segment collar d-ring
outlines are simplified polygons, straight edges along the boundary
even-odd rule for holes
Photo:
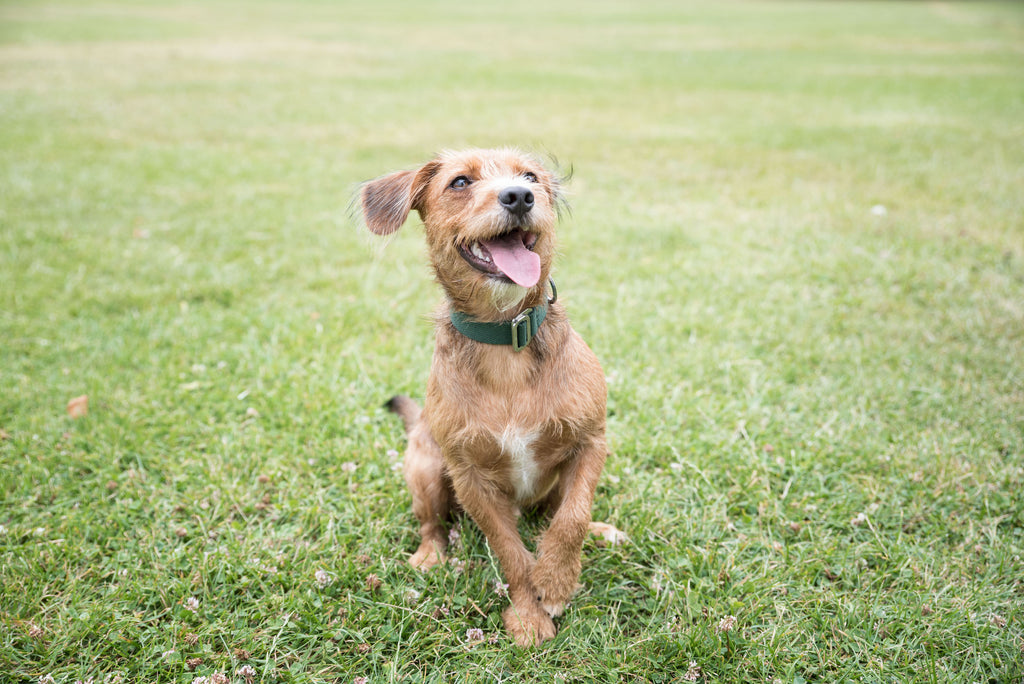
[[[549,305],[555,303],[558,297],[557,290],[553,279],[549,278],[549,283],[551,290],[551,296],[549,296],[547,301]]]

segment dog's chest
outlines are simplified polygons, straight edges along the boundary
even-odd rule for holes
[[[524,501],[533,499],[541,492],[537,491],[541,473],[536,458],[535,446],[539,433],[535,430],[528,430],[514,426],[507,426],[502,433],[494,435],[500,450],[508,461],[510,482],[515,491],[517,500]]]

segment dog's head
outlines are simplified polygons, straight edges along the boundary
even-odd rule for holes
[[[412,209],[416,209],[424,223],[432,265],[438,280],[457,309],[484,319],[498,317],[528,300],[542,299],[555,249],[554,230],[561,198],[559,179],[534,158],[512,149],[445,152],[416,170],[396,172],[364,184],[359,195],[366,226],[377,235],[390,235],[401,227]]]

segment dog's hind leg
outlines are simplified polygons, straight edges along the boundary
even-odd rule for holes
[[[400,395],[392,398],[384,406],[401,417],[408,436],[408,444],[403,467],[404,476],[413,500],[413,511],[420,525],[421,544],[408,561],[412,566],[425,570],[446,560],[447,535],[445,526],[452,513],[455,501],[450,479],[445,469],[440,449],[426,425],[420,420],[422,411],[418,404],[408,397]]]
[[[420,525],[421,544],[408,561],[411,565],[422,570],[426,570],[446,560],[447,535],[446,526],[454,507],[454,496],[450,480],[446,472],[440,449],[423,423],[419,423],[411,428],[404,464],[404,475],[413,499],[413,511]]]
[[[589,534],[598,538],[598,546],[619,546],[629,542],[629,538],[626,533],[607,523],[601,522],[590,522],[588,529]]]

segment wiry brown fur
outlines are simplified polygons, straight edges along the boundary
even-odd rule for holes
[[[606,390],[603,371],[593,353],[569,324],[561,304],[555,301],[533,341],[523,351],[474,341],[457,332],[448,318],[453,308],[485,321],[509,320],[528,307],[543,304],[555,246],[554,233],[559,195],[558,179],[535,160],[514,150],[474,150],[444,153],[417,170],[397,172],[363,185],[360,196],[367,228],[383,236],[397,231],[413,208],[423,219],[432,267],[447,297],[436,318],[436,344],[423,411],[408,397],[395,397],[388,405],[403,417],[410,438],[403,468],[423,540],[409,562],[423,570],[444,561],[447,542],[445,524],[454,508],[460,505],[480,527],[499,560],[508,583],[511,605],[503,614],[505,625],[520,645],[535,645],[556,635],[553,621],[577,587],[583,541],[589,530],[614,543],[625,537],[612,526],[591,522],[591,503],[606,456],[605,427]],[[536,286],[511,292],[518,301],[503,310],[494,287],[517,287],[474,269],[459,252],[459,246],[493,237],[516,227],[538,235],[532,248],[541,258],[541,277]],[[525,546],[516,527],[520,507],[542,503],[551,513],[550,523],[540,540],[536,557]],[[497,202],[497,193],[508,183],[529,184],[536,202],[526,216],[514,217]],[[473,181],[467,188],[455,189],[450,183],[461,175]]]

